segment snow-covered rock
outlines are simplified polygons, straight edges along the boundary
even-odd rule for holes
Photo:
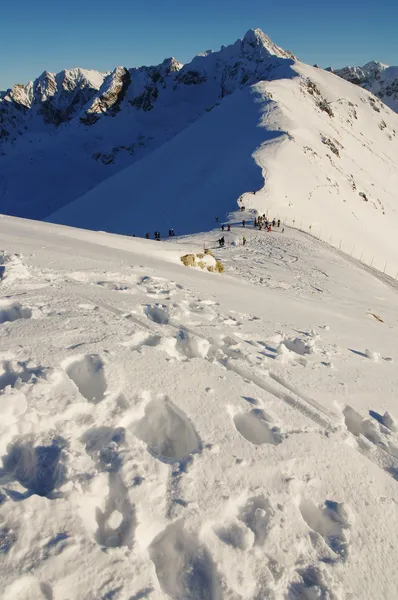
[[[359,85],[377,96],[394,111],[398,113],[398,66],[389,66],[376,61],[370,61],[362,67],[353,67],[349,66],[335,70],[331,69],[334,73],[354,84]]]

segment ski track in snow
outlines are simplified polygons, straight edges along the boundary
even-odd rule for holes
[[[74,590],[69,597],[114,599],[171,598],[178,600],[355,598],[342,583],[341,569],[350,563],[353,537],[358,535],[351,509],[337,497],[311,496],[311,476],[296,468],[297,454],[308,436],[342,454],[346,452],[365,458],[373,468],[389,475],[392,486],[398,478],[398,433],[384,424],[375,411],[367,419],[347,402],[343,406],[319,400],[316,388],[302,389],[296,372],[328,371],[332,360],[338,360],[343,351],[326,340],[324,324],[315,330],[301,331],[288,324],[267,332],[257,316],[223,309],[220,303],[187,286],[159,276],[142,266],[124,267],[120,272],[25,267],[14,279],[11,266],[1,284],[0,323],[5,338],[15,335],[13,350],[0,349],[0,405],[7,420],[0,427],[2,466],[0,470],[0,552],[8,563],[6,597],[66,599],[68,586]],[[307,298],[317,281],[330,277],[320,271],[311,241],[288,239],[281,248],[254,234],[250,250],[232,249],[226,254],[227,276],[276,289],[297,298]],[[75,561],[70,575],[63,565],[73,554],[92,557],[100,572],[85,585],[72,583],[73,577],[84,578],[85,565]],[[24,340],[35,332],[39,343],[46,343],[50,321],[60,336],[50,339],[57,360]],[[345,358],[355,370],[357,362],[366,359],[374,370],[381,367],[371,354],[347,351]],[[38,515],[37,531],[24,532],[17,508],[25,506],[28,515]],[[256,271],[275,265],[267,285],[244,262],[254,262]],[[24,287],[26,276],[34,275],[36,288]],[[299,276],[301,283],[285,285],[282,279]],[[190,396],[200,398],[200,409],[195,414]],[[230,493],[231,482],[241,479],[243,485]],[[296,542],[288,540],[293,527]],[[213,495],[221,504],[212,508]],[[186,386],[180,377],[188,372]],[[33,574],[24,576],[27,565]],[[271,486],[260,483],[264,476]]]

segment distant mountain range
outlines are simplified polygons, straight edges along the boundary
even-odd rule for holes
[[[366,64],[362,67],[346,67],[342,69],[334,70],[331,68],[327,69],[354,84],[359,85],[371,92],[378,97],[395,112],[398,112],[398,66],[388,66],[378,62],[373,61]]]
[[[147,231],[175,229],[178,234],[210,229],[216,215],[223,219],[240,206],[307,225],[329,235],[357,241],[364,248],[371,243],[374,255],[398,257],[395,239],[398,228],[398,117],[380,98],[387,98],[392,108],[395,97],[394,69],[373,62],[362,68],[343,69],[335,73],[303,64],[291,52],[278,47],[261,30],[249,30],[242,39],[215,52],[207,51],[183,66],[172,57],[157,66],[128,69],[120,66],[110,73],[74,69],[57,74],[46,73],[26,86],[15,86],[0,96],[0,212],[111,232],[144,235]],[[366,90],[371,85],[376,95]]]

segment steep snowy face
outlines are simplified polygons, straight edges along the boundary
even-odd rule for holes
[[[390,67],[380,62],[372,61],[361,67],[352,67],[348,66],[342,69],[331,71],[339,76],[354,84],[359,85],[378,96],[381,100],[396,112],[398,112],[398,66],[392,66]]]

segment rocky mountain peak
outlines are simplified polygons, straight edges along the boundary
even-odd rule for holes
[[[242,53],[249,57],[255,55],[258,59],[262,60],[267,57],[274,56],[281,58],[290,58],[294,59],[296,58],[289,50],[285,51],[274,43],[262,30],[257,28],[248,30],[242,40]]]

